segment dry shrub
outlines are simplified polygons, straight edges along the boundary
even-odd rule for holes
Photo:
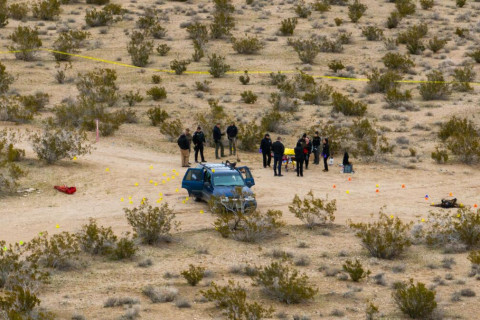
[[[160,123],[160,132],[165,136],[166,136],[169,141],[172,142],[179,137],[183,130],[183,122],[179,119],[173,119],[169,121],[164,121]]]
[[[8,17],[9,17],[7,4],[7,0],[0,0],[0,28],[1,28],[5,27],[8,23]]]
[[[280,33],[284,36],[289,36],[293,35],[295,29],[298,22],[297,18],[288,18],[281,21]]]
[[[14,81],[14,77],[7,72],[6,69],[5,64],[4,66],[1,62],[0,65],[0,94],[2,94],[2,95],[8,92],[10,86]]]
[[[42,42],[39,37],[38,28],[31,28],[27,26],[18,26],[10,36],[7,38],[14,43],[7,48],[12,51],[19,51],[14,53],[17,60],[31,61],[34,60],[36,54],[36,50],[42,46]]]
[[[237,53],[244,54],[252,54],[256,53],[261,50],[264,46],[263,42],[255,36],[247,36],[247,35],[243,38],[233,38],[232,36],[232,44],[233,48]]]
[[[157,126],[157,125],[162,123],[169,118],[169,116],[167,112],[159,107],[154,107],[147,110],[147,115],[151,122],[152,126]]]
[[[376,92],[385,93],[389,91],[396,88],[400,85],[398,81],[402,80],[402,76],[396,72],[389,70],[382,74],[377,68],[373,69],[371,74],[367,76],[369,81],[367,85],[367,92],[370,93],[378,93]]]
[[[127,46],[127,50],[130,56],[133,65],[139,67],[145,67],[149,62],[149,57],[153,50],[153,42],[146,39],[144,33],[136,31],[134,31],[131,36],[131,39]]]
[[[391,70],[394,70],[402,72],[407,72],[412,68],[415,66],[414,62],[410,59],[408,55],[401,55],[400,53],[396,53],[388,52],[382,59],[382,60],[385,66],[386,67]]]
[[[480,137],[479,128],[472,121],[465,118],[461,119],[454,116],[447,122],[440,125],[440,130],[438,134],[438,137],[441,141],[439,148],[442,147],[449,151],[459,160],[464,163],[474,163],[480,161]]]
[[[71,53],[73,54],[78,53],[80,48],[84,45],[84,41],[90,36],[90,33],[85,31],[80,31],[70,30],[65,32],[61,32],[58,37],[55,41],[53,45],[53,49],[59,52],[52,52],[56,61],[71,61],[71,56],[63,53]]]
[[[230,65],[226,64],[225,59],[225,57],[213,53],[213,54],[208,57],[209,72],[214,78],[219,78],[223,76],[226,72],[230,70]]]
[[[455,81],[453,84],[453,88],[458,91],[461,92],[466,92],[473,91],[473,87],[471,86],[471,82],[473,82],[475,78],[476,74],[473,68],[473,66],[468,66],[468,65],[461,68],[456,68],[454,71],[454,75]]]
[[[392,294],[395,302],[400,310],[406,315],[413,319],[429,319],[437,306],[435,299],[436,292],[426,288],[425,284],[419,282],[415,285],[412,278],[409,282],[398,282],[394,284],[394,291]]]
[[[258,150],[258,144],[261,140],[263,136],[264,132],[262,130],[261,126],[257,125],[254,119],[250,122],[245,124],[241,123],[238,127],[239,127],[239,132],[238,137],[239,143],[237,147],[241,150],[246,151],[252,152]]]
[[[230,32],[235,26],[234,18],[231,14],[233,13],[235,9],[230,0],[214,0],[214,6],[213,21],[210,27],[210,33],[212,38],[218,39],[230,34]]]
[[[367,110],[367,106],[364,102],[356,101],[350,99],[346,96],[338,92],[334,92],[331,96],[332,97],[333,111],[342,113],[346,116],[364,116]]]
[[[318,43],[315,39],[288,39],[288,44],[296,51],[298,55],[300,60],[304,63],[309,64],[313,64],[315,57],[319,54],[320,50]]]
[[[395,147],[390,145],[386,137],[377,133],[377,129],[374,123],[372,123],[367,119],[358,119],[353,121],[353,124],[350,128],[350,133],[355,144],[353,149],[351,151],[355,157],[360,156],[364,157],[366,161],[372,160],[383,154],[391,153]]]
[[[156,86],[151,88],[145,93],[150,96],[151,96],[154,101],[158,101],[161,100],[166,99],[167,95],[166,89],[164,87],[160,87]]]
[[[258,96],[253,93],[252,91],[248,90],[241,93],[241,97],[244,102],[248,104],[254,104],[257,100]]]
[[[12,3],[8,8],[8,13],[9,17],[15,20],[20,20],[18,21],[25,19],[27,16],[29,11],[29,7],[27,3]],[[2,2],[1,0],[0,3]],[[0,7],[1,9],[1,4]]]
[[[477,50],[474,50],[468,53],[467,56],[468,56],[475,60],[476,63],[480,63],[480,49],[475,49]]]
[[[446,82],[442,72],[438,70],[435,70],[428,74],[427,75],[427,82],[420,84],[419,88],[420,94],[425,101],[438,100],[444,100],[448,99],[449,95],[451,94],[450,85]]]
[[[382,40],[384,36],[383,32],[384,31],[376,26],[368,26],[363,28],[362,29],[362,34],[370,41],[377,41]]]
[[[187,65],[190,64],[190,60],[178,60],[176,59],[170,62],[170,68],[175,71],[176,76],[177,75],[180,75],[187,70]]]
[[[190,264],[188,270],[185,270],[180,273],[187,281],[189,285],[194,286],[195,286],[204,278],[205,274],[205,267],[195,266],[191,264]]]
[[[416,6],[414,2],[411,0],[396,0],[395,3],[396,8],[398,12],[402,18],[408,15],[411,15],[415,13]]]
[[[441,39],[436,36],[433,37],[433,38],[429,40],[427,47],[433,52],[436,53],[445,47],[446,44],[448,40],[446,39]]]
[[[131,90],[123,96],[123,100],[127,103],[129,107],[133,107],[134,105],[143,101],[143,97],[140,95],[140,91],[138,89],[135,93]]]
[[[289,210],[299,219],[310,229],[317,225],[325,225],[328,221],[333,222],[335,219],[336,204],[336,200],[328,201],[328,198],[324,199],[319,198],[315,198],[312,189],[305,197],[302,201],[299,196],[295,195],[291,205],[289,205]]]
[[[350,19],[353,23],[357,23],[363,15],[367,9],[366,5],[361,3],[357,0],[353,0],[355,1],[349,5],[348,8],[348,15]]]
[[[350,260],[346,260],[345,264],[342,265],[343,270],[348,273],[352,281],[357,282],[358,282],[362,279],[365,278],[371,274],[370,270],[365,270],[362,265],[360,261],[356,258],[354,263]]]
[[[304,1],[302,0],[295,5],[294,9],[295,13],[300,17],[298,18],[308,18],[311,14],[311,10],[309,5],[306,5]]]
[[[326,84],[317,84],[304,94],[302,98],[305,102],[316,105],[320,105],[324,104],[330,100],[331,95],[333,91],[333,87],[330,86]]]
[[[178,289],[169,286],[159,287],[155,287],[151,285],[149,285],[142,289],[142,293],[149,298],[152,302],[153,303],[161,303],[170,302],[174,301],[178,294]]]
[[[36,113],[37,112],[33,109],[26,108],[25,106],[20,103],[20,98],[15,96],[8,96],[2,95],[0,98],[0,121],[8,121],[16,123],[27,123],[33,120],[33,118]]]
[[[36,0],[38,1],[32,4],[32,13],[34,18],[41,20],[55,20],[59,16],[61,12],[61,7],[60,9],[61,4],[59,0]]]
[[[93,27],[106,26],[119,21],[123,20],[123,17],[126,12],[120,5],[114,4],[108,4],[100,10],[94,8],[90,10],[87,9],[85,16],[85,22],[89,27]]]
[[[16,147],[15,144],[19,143],[20,137],[15,131],[4,129],[0,131],[0,193],[7,191],[13,191],[17,185],[17,181],[26,174],[17,164],[25,155],[25,151]]]
[[[111,69],[101,69],[96,69],[98,70],[78,74],[78,80],[76,84],[79,93],[78,97],[80,101],[84,101],[90,104],[92,103],[97,104],[106,104],[107,106],[111,106],[115,105],[119,97],[118,94],[118,88],[116,84],[117,74],[115,70]]]
[[[47,268],[62,270],[66,270],[75,267],[75,260],[78,259],[79,247],[76,237],[72,233],[64,232],[53,235],[50,238],[45,230],[25,245],[29,253],[27,260],[32,263]]]

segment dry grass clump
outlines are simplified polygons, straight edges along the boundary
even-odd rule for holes
[[[150,285],[149,285],[142,289],[142,293],[149,298],[152,302],[153,303],[161,303],[170,302],[174,301],[178,294],[178,289],[169,286],[157,287]]]

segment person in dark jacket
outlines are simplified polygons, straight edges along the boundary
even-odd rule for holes
[[[328,159],[330,156],[330,152],[328,138],[324,138],[323,140],[323,144],[322,153],[324,164],[324,172],[328,172],[328,162],[327,164]]]
[[[282,162],[285,149],[285,148],[281,141],[281,137],[278,137],[276,143],[275,141],[272,145],[272,149],[274,156],[274,176],[283,176],[281,173]],[[277,172],[277,168],[278,170],[278,175]]]
[[[312,151],[314,155],[314,164],[317,165],[319,164],[319,159],[320,149],[321,139],[319,135],[318,131],[316,131],[312,141]]]
[[[299,139],[297,143],[301,143],[303,149],[304,147],[305,149],[306,143],[307,134],[305,132],[300,139]]]
[[[181,134],[177,141],[179,148],[180,146],[182,167],[189,167],[189,154],[190,144],[186,134],[187,132]]]
[[[308,137],[306,137],[305,140],[306,144],[304,149],[305,159],[305,169],[308,169],[309,160],[312,150],[312,143]]]
[[[342,163],[344,167],[345,166],[351,165],[351,163],[349,161],[349,155],[347,151],[345,150],[343,159]]]
[[[221,124],[217,123],[213,130],[213,137],[215,144],[215,153],[216,159],[220,159],[220,157],[218,154],[219,147],[221,151],[221,157],[225,157],[224,151],[224,147],[222,141],[222,136],[226,134],[224,133],[222,133],[220,129],[220,125]]]
[[[260,147],[262,151],[263,161],[263,166],[264,168],[272,166],[271,165],[271,160],[272,142],[269,135],[270,134],[265,134],[264,139],[261,140],[261,142]]]
[[[296,165],[297,176],[299,176],[303,177],[303,171],[304,153],[304,149],[302,146],[301,142],[298,142],[296,148],[294,148],[295,157]]]
[[[226,131],[228,140],[229,142],[229,154],[232,155],[236,155],[236,142],[238,131],[237,126],[236,128],[235,123],[232,123],[227,129]]]
[[[203,150],[204,152],[204,145],[206,141],[205,136],[200,126],[199,126],[193,136],[192,141],[194,144],[195,158],[195,162],[198,163],[198,154],[200,151],[201,158],[201,162],[205,162],[204,155]]]

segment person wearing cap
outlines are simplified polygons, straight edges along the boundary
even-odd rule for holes
[[[190,150],[189,152],[190,146],[189,141],[187,137],[187,128],[184,133],[181,134],[177,141],[177,143],[180,149],[181,155],[181,159],[182,167],[189,167],[189,158]]]
[[[260,147],[262,151],[263,161],[263,167],[266,168],[267,166],[270,167],[271,163],[272,142],[268,133],[267,133],[261,141]]]
[[[192,141],[194,144],[195,158],[195,162],[198,163],[198,157],[199,151],[201,158],[201,162],[205,162],[204,153],[203,154],[204,149],[204,145],[206,141],[205,136],[200,126],[198,126],[196,131],[193,136]]]

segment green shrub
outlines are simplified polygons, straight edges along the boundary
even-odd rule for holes
[[[170,68],[175,71],[175,74],[180,75],[187,70],[187,65],[190,64],[190,60],[178,60],[176,59],[170,62]]]
[[[338,26],[342,25],[343,24],[343,20],[342,19],[337,17],[338,18],[334,18],[335,25]]]
[[[269,265],[259,269],[257,275],[253,277],[255,284],[262,287],[266,293],[275,297],[287,304],[294,304],[309,300],[311,300],[317,293],[319,291],[308,283],[309,279],[306,274],[299,275],[298,270],[290,267],[285,263],[273,262]]]
[[[249,90],[241,93],[242,100],[246,103],[249,104],[254,104],[257,100],[258,96],[253,93],[253,92]]]
[[[288,80],[276,86],[279,90],[279,94],[288,98],[296,98],[297,96],[297,92],[299,88],[297,88],[297,83],[293,80]],[[273,96],[273,92],[271,96],[272,98]]]
[[[117,243],[110,257],[114,260],[121,260],[128,259],[132,258],[135,254],[137,250],[137,246],[136,246],[134,241],[128,238],[128,234],[127,232],[127,237],[120,238]]]
[[[333,60],[328,63],[328,65],[329,69],[336,73],[337,71],[342,70],[345,68],[345,67],[341,61],[339,60]]]
[[[415,3],[411,0],[396,0],[395,3],[396,8],[401,17],[403,17],[414,14],[416,9],[416,7]]]
[[[448,162],[449,158],[447,150],[440,149],[437,147],[436,146],[436,150],[431,153],[431,158],[435,160],[438,163],[444,163]]]
[[[377,221],[369,223],[354,223],[349,221],[350,228],[354,229],[357,237],[361,239],[363,245],[369,252],[371,256],[383,259],[392,259],[397,257],[403,253],[405,249],[411,245],[411,241],[409,237],[409,231],[413,223],[405,223],[400,219],[398,217],[388,216],[381,210],[379,213],[379,218]]]
[[[472,66],[465,66],[462,68],[456,68],[454,71],[454,77],[455,81],[453,84],[453,88],[458,91],[461,92],[466,92],[473,91],[473,88],[470,83],[474,81],[476,74]]]
[[[436,36],[433,37],[433,38],[429,40],[429,42],[427,46],[432,52],[436,53],[445,47],[447,40],[445,39],[440,39]]]
[[[329,1],[327,0],[316,0],[313,4],[312,6],[314,10],[323,13],[329,11],[331,7]]]
[[[164,43],[165,44],[159,44],[156,49],[157,53],[161,56],[166,56],[171,49],[168,45]]]
[[[435,300],[435,291],[427,289],[424,283],[419,282],[415,285],[412,278],[409,282],[398,282],[394,284],[394,291],[392,294],[394,300],[399,309],[406,315],[413,319],[425,319],[430,318],[438,303]]]
[[[302,0],[301,0],[294,6],[294,10],[296,14],[297,14],[299,18],[308,18],[311,14],[311,10],[309,6],[305,4],[306,3]]]
[[[126,12],[120,5],[112,4],[108,4],[102,9],[97,11],[96,7],[91,10],[87,10],[85,16],[85,20],[86,24],[90,27],[94,27],[105,26],[115,22],[122,21],[123,17]]]
[[[387,102],[387,106],[388,108],[397,109],[401,107],[405,107],[405,104],[412,99],[412,95],[410,90],[406,90],[403,92],[398,88],[393,88],[388,90],[385,94],[385,101]]]
[[[272,109],[272,110],[268,111],[262,118],[261,121],[261,125],[262,131],[267,132],[277,132],[281,133],[286,120],[286,117],[283,116],[281,112]]]
[[[208,301],[214,301],[218,309],[221,309],[227,318],[228,319],[236,319],[240,320],[245,319],[258,320],[271,317],[274,311],[271,307],[267,309],[257,302],[251,303],[246,303],[246,290],[239,285],[235,285],[233,281],[229,281],[228,285],[220,287],[214,282],[209,285],[212,287],[205,291],[199,291]]]
[[[459,159],[462,163],[472,163],[480,160],[480,132],[478,127],[471,120],[467,120],[467,118],[458,118],[454,115],[448,122],[441,124],[438,136],[441,141],[443,147],[449,151]]]
[[[34,60],[36,52],[36,50],[42,46],[42,42],[39,37],[38,28],[33,29],[27,26],[18,26],[12,34],[7,38],[14,43],[7,48],[12,51],[20,51],[15,53],[15,57],[19,60],[30,61]]]
[[[413,38],[408,38],[408,40],[406,42],[406,47],[410,54],[415,54],[413,55],[421,54],[421,52],[425,50],[425,46],[424,46],[422,41],[418,38],[412,37]]]
[[[208,62],[210,69],[209,68],[209,73],[215,78],[219,78],[223,76],[226,72],[230,70],[230,65],[226,64],[225,59],[225,57],[213,53],[213,54],[208,57]]]
[[[153,51],[153,41],[148,41],[143,33],[136,31],[134,31],[131,36],[131,39],[127,46],[127,50],[131,58],[132,64],[138,67],[144,67],[148,64],[150,55]]]
[[[87,5],[88,4],[102,5],[109,4],[110,0],[86,0]]]
[[[297,18],[288,18],[283,20],[282,20],[281,24],[280,31],[283,36],[293,35],[295,29],[298,22]]]
[[[390,29],[396,28],[400,22],[402,18],[398,11],[392,11],[387,19],[386,26]]]
[[[310,90],[311,91],[306,92],[302,98],[305,101],[311,104],[318,105],[320,105],[330,100],[330,97],[333,91],[332,87],[326,84],[319,84],[315,86]]]
[[[156,23],[150,27],[147,31],[149,35],[156,39],[162,39],[166,36],[167,32],[165,28],[160,25],[160,23]]]
[[[480,49],[476,49],[476,50],[470,52],[466,55],[468,56],[475,60],[476,63],[480,63]]]
[[[382,40],[384,36],[383,34],[383,30],[375,26],[368,26],[363,28],[362,29],[362,34],[366,37],[368,41],[377,41]]]
[[[382,60],[385,66],[386,67],[391,70],[396,70],[402,72],[406,72],[415,66],[414,62],[410,59],[408,55],[402,55],[399,53],[395,53],[389,52],[382,57]]]
[[[187,281],[189,285],[194,286],[195,286],[204,278],[205,272],[205,267],[195,266],[191,264],[190,264],[188,270],[185,270],[180,273]]]
[[[255,36],[246,36],[243,38],[236,38],[232,37],[232,44],[233,48],[237,53],[242,54],[252,54],[256,53],[264,47],[264,45],[261,40],[260,40]]]
[[[119,97],[118,94],[118,88],[116,84],[117,74],[115,70],[111,69],[96,69],[98,70],[78,74],[78,80],[76,84],[79,94],[79,100],[89,103],[93,102],[94,103],[106,104],[107,106],[111,106],[115,105]]]
[[[420,0],[420,4],[422,8],[422,9],[427,10],[433,8],[434,4],[434,0]]]
[[[154,101],[158,101],[166,98],[168,96],[164,87],[157,87],[157,86],[149,89],[146,93],[147,95],[151,96]]]
[[[16,164],[25,154],[24,150],[16,148],[15,146],[19,141],[19,135],[11,130],[4,129],[0,131],[0,193],[5,192],[13,191],[17,185],[18,179],[27,174]],[[0,288],[2,288],[3,284],[6,279],[3,279],[2,270],[2,264],[0,261]],[[6,247],[3,244],[1,248]]]
[[[218,39],[226,35],[230,35],[230,30],[234,28],[235,24],[234,19],[231,15],[234,11],[234,7],[231,3],[231,0],[214,0],[215,8],[214,6],[213,21],[210,27],[210,33],[212,38]]]
[[[32,4],[32,9],[33,17],[42,20],[53,20],[57,18],[60,14],[61,10],[61,3],[57,0],[39,0]]]
[[[377,314],[379,313],[379,309],[376,305],[369,301],[367,301],[367,304],[365,312],[366,314],[366,320],[373,320],[377,318],[376,315]]]
[[[446,100],[451,93],[450,86],[448,83],[446,83],[443,75],[441,71],[435,70],[428,74],[427,75],[427,82],[420,84],[419,88],[420,94],[424,100],[428,101],[433,100]]]
[[[8,17],[9,17],[8,13],[7,0],[0,0],[0,28],[1,28],[5,27],[8,23]]]
[[[287,78],[287,76],[279,71],[276,73],[271,72],[269,75],[271,80],[271,84],[276,86],[284,82]]]
[[[348,15],[350,19],[353,23],[357,23],[363,15],[367,9],[366,5],[359,2],[359,0],[354,0],[354,2],[349,5],[348,8]]]
[[[162,81],[161,77],[158,75],[152,75],[152,83],[156,84],[160,84]]]
[[[336,112],[340,112],[347,116],[363,116],[366,112],[367,106],[364,102],[350,100],[347,96],[345,96],[338,92],[334,92],[331,96],[332,97],[333,111]]]
[[[455,31],[455,34],[461,38],[465,38],[469,33],[469,30],[465,28],[461,28],[457,27]]]
[[[356,258],[354,263],[350,260],[346,260],[345,264],[342,265],[343,270],[348,273],[352,281],[357,282],[371,274],[370,270],[364,270],[362,265],[360,261]]]
[[[30,241],[31,242],[25,244],[26,249],[31,253],[27,256],[27,261],[48,268],[62,270],[74,268],[74,259],[78,258],[79,251],[79,247],[75,236],[67,232],[64,232],[48,237],[48,233],[46,231],[39,233],[41,234]]]
[[[376,129],[368,119],[357,119],[359,120],[354,120],[352,125],[350,128],[350,133],[355,142],[354,149],[353,147],[351,151],[354,157],[361,156],[367,157],[367,159],[372,157],[379,153],[389,153],[393,151],[393,146],[390,146],[387,139],[383,136],[379,136]]]
[[[29,11],[29,7],[27,3],[12,3],[8,8],[8,16],[13,19],[16,20],[24,20],[27,16]]]
[[[476,250],[478,251],[471,251],[468,256],[468,260],[470,261],[472,265],[480,266],[480,251]]]
[[[398,42],[402,44],[408,44],[408,42],[412,39],[420,39],[426,36],[428,32],[428,25],[425,23],[419,23],[421,24],[411,26],[404,32],[399,33],[397,37]]]
[[[246,69],[244,72],[244,75],[239,76],[239,81],[243,84],[241,85],[246,85],[250,82],[250,78],[248,74],[248,72]]]
[[[298,101],[291,98],[286,95],[277,93],[272,93],[270,98],[269,101],[271,104],[273,109],[277,111],[283,111],[291,113],[298,111],[299,105]]]
[[[72,53],[74,54],[79,52],[79,48],[83,46],[84,41],[90,36],[90,32],[70,30],[65,32],[61,32],[55,41],[53,45],[53,49],[59,52],[52,52],[53,55],[56,61],[70,61],[72,56],[62,53]]]
[[[36,290],[23,284],[15,286],[12,290],[6,291],[4,295],[0,299],[0,315],[4,319],[26,319],[49,320],[53,320],[54,316],[52,313],[41,310],[39,307],[41,301],[37,296]]]
[[[127,103],[129,107],[133,107],[134,105],[143,101],[143,98],[140,94],[140,93],[138,89],[135,93],[131,90],[123,96],[123,100]]]
[[[5,64],[4,66],[1,62],[0,65],[0,94],[2,94],[2,95],[8,92],[10,86],[14,81],[14,77],[7,72],[6,69]]]
[[[74,157],[89,154],[91,150],[91,146],[88,142],[86,134],[77,130],[73,130],[68,128],[54,128],[50,126],[44,128],[43,133],[34,133],[30,138],[32,142],[32,147],[38,158],[44,161],[48,164],[52,164],[62,159],[71,159]]]
[[[80,231],[76,235],[81,250],[92,255],[99,255],[106,256],[112,254],[117,242],[117,237],[114,233],[111,227],[107,227],[99,226],[94,218],[90,218],[88,224],[83,225]]]
[[[466,0],[456,0],[456,6],[461,8],[464,7],[465,3],[466,5]]]
[[[239,143],[237,147],[241,150],[246,151],[252,152],[258,149],[258,143],[262,138],[263,135],[262,128],[255,123],[255,120],[252,120],[251,122],[244,124],[239,125],[239,133],[238,137]]]
[[[388,70],[384,73],[380,73],[380,72],[377,68],[373,69],[371,74],[367,76],[369,81],[367,85],[367,93],[375,93],[379,92],[384,93],[388,92],[388,91],[396,88],[400,85],[398,81],[402,80],[402,76],[396,72]]]
[[[182,133],[183,129],[183,124],[181,120],[179,119],[173,119],[175,120],[166,121],[166,120],[160,123],[160,132],[167,137],[167,139],[171,142],[175,141],[180,135]]]
[[[208,42],[208,30],[206,26],[198,22],[194,22],[196,23],[189,25],[186,29],[189,35],[189,38],[195,41],[202,46]]]
[[[328,201],[328,198],[323,199],[321,198],[315,198],[311,189],[302,201],[299,196],[295,195],[291,205],[289,205],[289,211],[293,213],[295,217],[299,219],[310,229],[317,225],[325,225],[328,221],[333,222],[335,219],[336,204],[336,200]]]
[[[312,38],[313,39],[288,39],[288,44],[293,47],[300,59],[303,63],[312,64],[315,58],[318,54],[320,50],[319,46],[316,40]]]
[[[152,107],[154,108],[150,108],[147,112],[147,115],[151,122],[153,126],[157,126],[159,124],[163,123],[169,116],[167,112],[159,107]]]
[[[132,227],[134,231],[134,237],[139,239],[144,244],[152,245],[164,241],[170,241],[171,237],[170,233],[171,229],[177,230],[180,223],[175,221],[175,214],[173,209],[169,208],[168,203],[164,203],[159,207],[153,207],[148,203],[148,199],[144,199],[141,205],[132,209],[124,208],[124,211],[128,222]]]
[[[204,45],[203,45],[196,40],[193,40],[194,52],[192,55],[192,60],[196,62],[200,61],[205,55],[205,52]]]
[[[197,91],[208,92],[210,91],[210,87],[209,86],[211,83],[211,81],[205,80],[202,82],[197,81],[196,80],[195,85]]]
[[[8,121],[18,123],[27,123],[33,120],[34,114],[35,116],[36,110],[28,109],[22,105],[20,105],[20,100],[18,97],[2,95],[0,98],[0,121]]]

